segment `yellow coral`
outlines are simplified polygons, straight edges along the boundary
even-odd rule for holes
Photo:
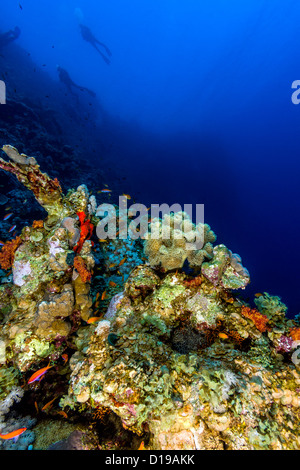
[[[196,225],[192,222],[187,213],[183,212],[179,212],[172,214],[165,214],[162,219],[155,218],[151,222],[150,226],[151,232],[149,236],[145,241],[144,250],[148,258],[150,265],[154,267],[160,265],[166,270],[174,270],[172,269],[182,268],[186,258],[191,266],[201,266],[205,258],[211,259],[213,251],[212,243],[217,239],[209,225],[200,223]],[[198,248],[195,242],[199,243],[200,247]],[[188,245],[195,243],[195,246]]]

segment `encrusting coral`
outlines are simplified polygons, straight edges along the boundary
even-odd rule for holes
[[[127,265],[126,251],[131,255],[138,246],[138,241],[119,240],[100,245],[92,240],[93,229],[99,220],[95,204],[85,185],[62,193],[59,183],[40,171],[36,160],[21,154],[9,145],[4,150],[13,161],[0,160],[0,168],[14,174],[35,196],[48,213],[45,219],[23,229],[17,241],[12,240],[2,252],[5,269],[12,266],[12,282],[0,287],[1,328],[0,333],[0,408],[7,423],[0,422],[2,428],[10,429],[10,408],[20,400],[31,400],[32,408],[39,412],[36,396],[41,397],[43,383],[45,392],[59,390],[44,400],[41,411],[55,417],[55,427],[60,419],[79,419],[93,429],[100,442],[103,437],[94,422],[100,417],[102,429],[113,423],[131,436],[131,443],[123,448],[137,448],[143,439],[146,450],[191,450],[212,449],[221,450],[300,449],[299,427],[300,423],[300,361],[297,357],[300,338],[299,321],[286,318],[286,307],[279,298],[265,293],[255,299],[256,309],[234,293],[236,289],[244,289],[251,279],[240,258],[223,245],[213,246],[216,236],[207,224],[195,225],[187,218],[183,228],[181,212],[155,219],[149,224],[158,229],[158,238],[145,240],[146,262],[142,264],[140,254],[131,257]],[[31,385],[28,377],[42,367],[52,378]],[[163,220],[170,223],[170,239],[164,238],[162,231]],[[121,439],[116,439],[107,447],[96,444],[94,448],[121,448]],[[186,274],[182,268],[186,260],[194,269],[194,276]],[[110,305],[95,317],[100,302]],[[123,283],[115,283],[118,273],[123,275]],[[201,243],[190,249],[197,237]],[[91,295],[96,286],[102,289]]]

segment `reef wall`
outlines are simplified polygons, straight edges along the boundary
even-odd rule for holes
[[[299,449],[300,392],[300,373],[297,347],[300,343],[300,325],[298,317],[293,320],[287,319],[285,306],[278,297],[263,293],[255,298],[255,309],[237,292],[249,285],[250,276],[240,257],[221,244],[213,247],[216,237],[207,224],[204,228],[203,250],[192,253],[185,252],[185,244],[200,227],[188,222],[189,230],[180,238],[149,240],[96,240],[94,228],[99,221],[95,199],[84,184],[64,194],[58,181],[41,172],[36,160],[18,152],[16,148],[6,144],[3,149],[10,160],[0,159],[0,168],[16,177],[32,194],[48,215],[24,228],[19,236],[5,243],[0,252],[1,268],[11,274],[11,281],[0,284],[0,432],[5,433],[12,428],[11,416],[17,403],[20,423],[23,408],[27,414],[29,442],[33,442],[40,415],[28,414],[28,404],[36,403],[44,392],[48,397],[42,409],[50,420],[67,420],[89,437],[84,448],[219,450]],[[29,379],[37,369],[43,370],[41,383]],[[182,267],[187,258],[194,271],[188,275]],[[113,429],[114,438],[107,439],[108,429]],[[157,219],[150,223],[161,227],[162,220]],[[174,228],[175,213],[171,221]]]

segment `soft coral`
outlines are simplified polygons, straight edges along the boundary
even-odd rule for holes
[[[76,253],[80,253],[81,250],[83,245],[84,241],[90,239],[92,235],[94,226],[90,221],[90,219],[86,219],[86,215],[85,212],[81,211],[77,213],[77,214],[79,218],[80,226],[80,238],[78,242],[73,249]]]

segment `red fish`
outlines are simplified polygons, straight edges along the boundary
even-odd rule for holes
[[[41,377],[53,366],[48,366],[41,369],[40,369],[33,374],[28,381],[28,384],[30,384],[41,379]]]
[[[61,411],[57,411],[57,414],[59,414],[65,418],[67,419],[68,417],[66,413],[67,412]]]
[[[45,405],[43,406],[42,411],[45,411],[48,407],[52,405],[52,403],[59,397],[56,397],[50,401]]]
[[[68,360],[68,356],[65,352],[65,354],[61,354],[63,355],[61,356],[64,361],[65,364]]]
[[[3,439],[7,440],[10,439],[17,439],[21,434],[27,430],[27,428],[21,428],[6,434],[1,434],[0,432],[0,438]]]

